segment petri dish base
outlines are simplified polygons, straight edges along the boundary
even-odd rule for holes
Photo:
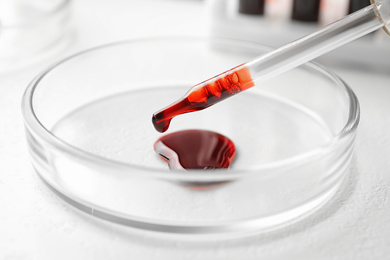
[[[352,154],[354,138],[359,118],[358,100],[346,84],[334,74],[317,65],[310,63],[295,69],[203,111],[180,116],[174,119],[167,133],[187,129],[204,129],[219,132],[236,142],[237,157],[229,170],[170,171],[167,165],[153,150],[153,143],[162,135],[154,130],[151,121],[153,112],[179,98],[192,85],[267,51],[265,47],[256,44],[218,39],[180,38],[167,37],[135,40],[108,45],[83,52],[60,62],[41,74],[30,84],[23,98],[23,107],[28,143],[34,168],[43,179],[64,198],[79,208],[95,216],[136,228],[169,233],[206,235],[225,234],[245,234],[274,229],[312,212],[331,198],[345,177]],[[209,187],[201,190],[191,188],[193,182]]]

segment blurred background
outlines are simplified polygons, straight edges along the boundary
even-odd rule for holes
[[[360,100],[362,112],[353,165],[345,186],[330,203],[317,213],[297,225],[270,234],[237,240],[190,243],[176,238],[160,239],[149,233],[129,231],[117,225],[90,218],[58,198],[45,186],[31,168],[27,154],[20,105],[21,98],[27,85],[38,73],[60,59],[82,50],[110,42],[136,38],[172,35],[183,35],[232,38],[262,43],[274,47],[281,46],[370,4],[368,0],[72,0],[0,0],[0,259],[175,259],[262,259],[386,259],[390,253],[389,243],[390,231],[390,178],[388,172],[390,165],[390,87],[390,39],[381,31],[375,32],[321,57],[317,61],[329,67],[349,84]]]

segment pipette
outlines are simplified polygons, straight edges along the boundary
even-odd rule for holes
[[[168,129],[171,119],[178,115],[186,113],[205,109],[227,98],[252,87],[270,78],[278,75],[302,64],[343,45],[370,33],[378,29],[383,28],[390,36],[390,0],[371,0],[371,5],[347,16],[323,28],[293,42],[243,64],[222,73],[212,78],[194,86],[180,99],[169,106],[153,114],[152,121],[157,131],[164,132]]]

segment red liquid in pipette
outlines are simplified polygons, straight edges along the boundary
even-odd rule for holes
[[[228,71],[195,86],[190,89],[185,96],[171,105],[164,109],[155,113],[152,118],[153,125],[157,131],[164,132],[168,129],[171,119],[176,116],[182,114],[195,111],[202,110],[238,93],[254,86],[254,84],[248,68],[244,66],[239,66]]]

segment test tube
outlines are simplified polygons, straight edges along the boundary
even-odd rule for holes
[[[239,0],[239,13],[245,14],[258,15],[263,15],[264,13],[265,0]]]
[[[361,9],[365,7],[370,5],[370,0],[350,0],[349,3],[349,11],[348,9],[349,14]]]
[[[292,19],[298,21],[313,22],[317,22],[319,18],[320,0],[294,0],[293,2],[292,15]]]

